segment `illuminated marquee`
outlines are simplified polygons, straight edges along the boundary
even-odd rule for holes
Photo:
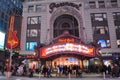
[[[54,45],[50,47],[45,47],[47,48],[42,49],[41,53],[42,55],[40,56],[45,57],[48,55],[55,54],[55,53],[59,53],[62,52],[60,53],[64,52],[62,53],[67,52],[71,53],[69,52],[73,53],[74,52],[85,55],[89,55],[93,56],[94,54],[94,48],[92,47],[88,47],[83,45],[71,43],[67,43],[63,44],[60,44]]]

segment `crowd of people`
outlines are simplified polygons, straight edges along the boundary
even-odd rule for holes
[[[24,64],[18,65],[18,64],[16,65],[12,65],[11,69],[12,75],[23,76],[27,76],[31,77],[35,76],[33,75],[34,73],[43,75],[45,77],[52,77],[52,74],[55,74],[56,77],[61,77],[63,75],[68,76],[69,74],[71,75],[75,75],[77,77],[81,77],[82,73],[85,72],[86,72],[85,69],[81,69],[80,66],[76,65],[69,65],[71,66],[63,65],[58,65],[51,68],[51,66],[47,66],[43,65],[36,69],[35,67],[29,68],[25,65]],[[100,66],[88,66],[87,71],[88,73],[94,72],[95,73],[101,73],[105,72],[103,73],[110,75],[112,77],[120,77],[120,67],[119,65],[114,63],[115,64],[112,64],[108,66],[104,65]],[[7,71],[7,64],[6,66],[0,65],[0,70],[3,75],[4,75],[4,72]]]
[[[89,66],[88,69],[89,72],[100,73],[105,73],[106,75],[110,75],[112,77],[120,77],[120,65],[116,64],[117,63],[113,63],[107,66],[103,64],[102,66]]]
[[[66,65],[64,66],[60,65],[56,66],[53,68],[50,67],[52,66],[47,66],[43,65],[39,67],[41,68],[37,68],[37,69],[33,67],[32,68],[28,68],[26,65],[22,64],[18,65],[19,64],[15,65],[12,65],[11,70],[10,70],[12,73],[12,75],[17,76],[26,76],[33,77],[33,75],[34,73],[43,75],[45,77],[52,77],[51,73],[52,74],[55,74],[57,78],[58,77],[62,77],[60,76],[63,75],[68,76],[68,74],[75,74],[76,76],[80,76],[82,72],[80,68],[81,67],[76,65],[72,66],[68,66]],[[4,66],[0,65],[0,70],[3,75],[4,75],[4,72],[9,71],[9,65],[7,64]]]
[[[44,77],[48,76],[46,77],[51,77],[51,73],[53,73],[57,76],[55,77],[61,77],[63,75],[68,76],[70,74],[74,74],[78,77],[79,76],[81,76],[82,70],[81,68],[80,70],[80,66],[76,65],[70,66],[64,65],[66,66],[64,66],[60,65],[56,66],[52,69],[48,66],[43,66],[42,69],[42,74],[44,74]]]
[[[105,74],[110,74],[112,78],[113,77],[120,77],[120,66],[119,65],[115,63],[116,64],[112,64],[107,67],[105,66],[103,67]]]

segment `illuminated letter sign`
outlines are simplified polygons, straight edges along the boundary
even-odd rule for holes
[[[62,38],[58,39],[58,42],[66,42],[70,43],[70,42],[74,43],[75,39],[74,41],[74,38]]]
[[[9,48],[13,48],[17,47],[19,42],[18,41],[17,34],[16,36],[17,32],[18,31],[14,30],[14,26],[15,16],[11,16],[10,19],[10,24],[8,32],[7,46]]]
[[[94,48],[92,47],[88,47],[83,45],[70,43],[66,43],[62,44],[58,44],[48,47],[41,49],[41,56],[43,57],[47,57],[49,55],[58,54],[67,52],[70,53],[74,53],[78,54],[87,55],[94,56]]]

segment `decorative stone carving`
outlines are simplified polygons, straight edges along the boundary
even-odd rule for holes
[[[79,35],[80,33],[79,38],[80,36],[82,40],[83,38],[83,20],[81,14],[81,10],[78,11],[77,9],[71,6],[61,6],[63,7],[54,8],[54,9],[51,14],[50,22],[50,26],[51,30],[53,30],[53,26],[54,22],[55,21],[57,17],[61,16],[59,15],[67,14],[72,16],[76,18],[75,19],[78,21]],[[52,37],[53,31],[51,31],[50,35],[51,33],[50,37],[51,35],[50,40],[54,39],[53,38],[53,35]],[[79,7],[79,9],[80,9],[80,8]]]
[[[56,8],[57,8],[65,6],[70,6],[77,9],[78,11],[80,6],[81,8],[82,5],[81,4],[77,4],[69,2],[63,2],[61,3],[52,3],[49,5],[50,11],[48,12],[52,13],[55,7]]]

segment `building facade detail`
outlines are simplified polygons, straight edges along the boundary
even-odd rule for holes
[[[56,37],[54,36],[55,32],[55,25],[59,25],[61,27],[62,24],[64,24],[62,20],[64,20],[67,25],[72,25],[72,21],[70,18],[72,18],[76,21],[77,26],[78,30],[78,34],[79,36],[82,40],[83,41],[87,43],[93,42],[96,40],[97,45],[99,43],[103,46],[101,52],[102,53],[120,53],[119,44],[120,39],[118,38],[117,40],[116,35],[116,33],[118,36],[119,29],[115,30],[117,29],[114,27],[119,27],[119,19],[115,17],[114,17],[115,15],[119,17],[120,10],[119,5],[120,7],[120,2],[119,0],[115,0],[115,2],[111,0],[99,1],[101,0],[62,0],[58,2],[54,0],[49,1],[45,0],[41,0],[43,1],[35,1],[27,2],[29,1],[24,2],[23,9],[24,10],[26,10],[23,14],[24,19],[23,19],[24,23],[24,27],[27,27],[25,28],[27,32],[27,30],[28,24],[27,26],[27,21],[24,21],[25,20],[27,20],[27,17],[34,16],[41,16],[41,24],[39,42],[40,43],[48,44]],[[26,42],[27,38],[24,37],[20,40],[25,42],[21,42],[23,47],[21,47],[21,50],[25,50],[26,52],[25,54],[27,54],[26,48]],[[32,8],[33,12],[29,12],[27,11],[28,9],[32,4]],[[96,30],[98,29],[99,33],[94,33],[95,29]],[[56,23],[57,20],[62,22],[61,23],[61,24]],[[110,47],[106,47],[107,43],[109,45],[110,42]],[[24,31],[25,32],[21,34],[26,34],[26,33],[24,29]],[[42,13],[42,7],[44,11]],[[38,9],[41,12],[37,12]],[[62,31],[58,33],[59,34],[61,34]],[[92,21],[92,16],[94,17],[93,19]],[[67,15],[69,18],[66,18]],[[59,28],[62,30],[64,29]],[[107,33],[105,31],[106,29]],[[36,6],[39,5],[41,6]],[[67,28],[69,31],[68,27]],[[36,9],[37,7],[37,11]],[[66,17],[64,18],[62,17]],[[117,33],[115,32],[117,31]],[[43,5],[45,6],[42,6]],[[114,15],[113,14],[114,12]],[[101,15],[103,16],[100,16]],[[107,36],[108,35],[110,36]]]
[[[79,4],[77,6],[77,4],[69,2],[63,2],[61,3],[52,3],[49,5],[50,11],[48,12],[52,13],[55,7],[56,8],[64,6],[70,6],[76,8],[78,11],[80,6],[81,7],[83,5]]]
[[[70,15],[74,17],[77,21],[78,22],[79,34],[79,38],[80,36],[83,40],[84,35],[83,37],[83,20],[81,14],[80,15],[79,11],[75,10],[73,7],[69,6],[62,6],[64,7],[60,7],[55,10],[51,15],[50,22],[50,29],[54,30],[53,29],[53,25],[57,17],[58,17],[64,14]],[[49,35],[52,37],[49,39],[53,39],[53,32],[53,31],[49,34],[52,34],[52,35]]]

